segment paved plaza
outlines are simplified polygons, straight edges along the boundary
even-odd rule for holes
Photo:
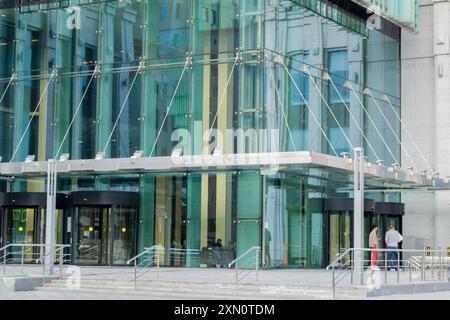
[[[187,282],[231,284],[235,284],[235,270],[223,268],[163,268],[152,268],[140,278],[138,282],[144,283],[148,281],[160,280],[170,282]],[[332,271],[323,269],[270,269],[270,270],[258,270],[258,283],[278,285],[292,285],[320,287],[331,287],[332,281]],[[75,270],[79,271],[82,280],[98,279],[110,281],[134,281],[134,268],[130,267],[88,267],[64,266],[64,272],[65,276],[70,275]],[[403,270],[399,273],[390,271],[386,272],[380,270],[377,274],[381,282],[385,282],[389,284],[414,282],[418,277],[410,278],[409,274]],[[24,266],[23,270],[21,266],[13,265],[7,267],[6,277],[20,274],[29,275],[40,275],[42,270],[39,266],[32,265]],[[256,280],[256,273],[254,270],[249,272],[247,276],[241,283],[254,283]],[[351,283],[351,275],[348,271],[346,276],[340,283],[341,286],[349,286]],[[371,274],[371,271],[365,271],[363,277],[364,283]],[[59,269],[55,266],[55,274],[59,274]]]
[[[257,280],[255,271],[249,272],[246,278],[240,282],[241,293],[233,295],[235,284],[235,270],[228,269],[178,268],[154,268],[150,270],[137,281],[136,288],[134,282],[134,269],[130,267],[83,267],[65,266],[63,280],[54,280],[43,288],[38,288],[34,291],[22,292],[0,292],[0,300],[18,299],[23,300],[47,300],[51,299],[64,300],[137,300],[182,299],[193,300],[216,299],[271,299],[275,298],[284,299],[332,299],[332,271],[322,269],[314,270],[289,269],[259,270]],[[369,292],[369,287],[365,284],[361,286],[350,286],[351,274],[349,273],[337,287],[336,294],[336,299],[354,299],[359,300],[370,299],[381,300],[414,299],[425,300],[429,299],[450,300],[450,291],[442,292],[394,295],[370,298],[365,295]],[[406,271],[381,273],[377,274],[379,283],[393,285],[398,283],[405,284],[416,281]],[[6,278],[10,278],[22,274],[22,276],[39,276],[41,269],[37,266],[7,266]],[[79,275],[80,288],[72,289],[66,285]],[[289,293],[277,297],[277,292]],[[220,295],[221,290],[225,292],[223,296]],[[366,281],[368,272],[363,277]],[[213,294],[217,289],[217,295]]]
[[[110,293],[106,294],[78,292],[68,292],[62,293],[60,292],[35,291],[31,292],[0,292],[0,300],[148,300],[149,298],[145,296],[131,296],[125,293]],[[366,298],[373,300],[450,300],[450,291],[446,292],[422,293],[403,295],[395,295],[372,298]],[[314,297],[305,297],[308,299],[317,299]],[[151,300],[159,300],[156,298],[152,297]],[[162,298],[160,299],[164,300],[166,299]]]

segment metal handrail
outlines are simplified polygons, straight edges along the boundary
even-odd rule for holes
[[[25,253],[30,250],[31,250],[31,256],[33,260],[37,256],[36,261],[35,259],[36,264],[41,264],[42,272],[43,282],[45,282],[46,271],[46,267],[51,264],[56,262],[56,260],[52,261],[46,261],[49,256],[55,257],[59,254],[57,263],[59,263],[60,267],[60,276],[62,279],[63,273],[63,265],[67,260],[63,259],[71,254],[65,254],[63,249],[70,248],[70,245],[65,245],[59,244],[53,246],[54,247],[53,252],[47,252],[47,248],[51,248],[51,245],[45,244],[8,244],[0,249],[0,262],[3,266],[3,275],[7,274],[6,273],[6,267],[8,263],[14,261],[14,256],[19,255],[21,256],[20,264],[21,266],[21,272],[23,275]],[[15,247],[23,249],[19,252],[8,252],[8,250],[6,249],[15,248]],[[39,252],[32,252],[36,248],[40,248]],[[28,252],[27,255],[30,255]]]
[[[376,251],[381,252],[390,252],[394,249],[385,248],[379,248],[375,249],[367,248],[351,248],[346,250],[340,255],[331,263],[327,266],[327,270],[338,262],[350,252],[360,251],[365,252],[372,252]],[[448,252],[447,250],[441,249],[436,250],[436,249],[432,250],[422,249],[401,249],[399,248],[394,250],[398,251],[396,252],[409,253],[443,253],[447,254]]]
[[[59,245],[58,247],[53,250],[53,251],[46,254],[42,257],[43,273],[43,283],[45,283],[46,269],[46,265],[50,266],[50,265],[55,263],[55,261],[50,261],[49,259],[47,264],[46,260],[47,262],[47,257],[52,257],[50,256],[56,257],[56,256],[59,250],[60,252],[58,259],[59,266],[60,278],[61,280],[63,277],[63,272],[64,256],[70,255],[68,254],[64,254],[64,249],[68,247],[70,247],[70,245]]]
[[[151,251],[156,249],[156,248],[160,246],[153,245],[155,246],[153,246],[149,248],[144,248],[145,250],[141,253],[133,257],[127,261],[128,266],[130,263],[135,261],[146,254],[150,253]]]
[[[257,246],[255,246],[249,249],[238,257],[232,261],[228,264],[229,268],[231,268],[241,260],[247,255],[256,250],[261,250],[261,247]]]
[[[259,262],[259,255],[261,251],[261,247],[255,246],[246,251],[228,264],[229,268],[235,267],[235,284],[236,296],[238,293],[238,287],[239,283],[251,273],[254,269],[247,270],[243,269],[239,273],[238,264],[240,262],[254,252],[255,255],[250,256],[245,262],[244,266],[247,266],[247,264],[253,262],[253,258],[255,265],[256,281],[258,281]]]
[[[346,271],[350,270],[351,284],[353,285],[355,258],[354,260],[355,252],[370,253],[375,252],[384,253],[384,262],[385,282],[386,284],[388,279],[387,270],[392,269],[397,271],[397,282],[400,283],[400,273],[402,265],[409,275],[409,282],[412,282],[412,272],[420,272],[422,281],[426,281],[426,271],[429,270],[432,274],[432,279],[442,279],[450,259],[447,255],[447,250],[405,249],[398,249],[385,248],[381,249],[363,248],[350,248],[341,253],[337,258],[326,267],[327,270],[332,270],[332,282],[333,298],[335,297],[336,286],[350,275]],[[397,252],[394,266],[388,264],[388,253],[393,251]],[[371,262],[370,256],[368,259],[363,258],[358,262],[362,263],[363,269],[366,262]],[[411,255],[408,259],[399,258],[402,253]],[[419,256],[412,256],[416,253],[419,253]],[[347,261],[343,262],[344,259],[348,259]],[[382,261],[382,257],[379,261]],[[378,270],[380,270],[377,265]]]
[[[127,261],[128,265],[134,262],[134,282],[136,287],[138,279],[148,272],[152,266],[159,268],[160,264],[160,255],[165,248],[157,245],[155,245],[149,248],[144,248],[145,250],[141,253],[133,257]],[[145,264],[139,266],[138,259],[145,256],[145,255],[149,255],[149,259],[144,260]],[[139,273],[139,268],[143,270]],[[155,254],[156,256],[156,266],[155,263]],[[159,277],[159,274],[156,275]]]

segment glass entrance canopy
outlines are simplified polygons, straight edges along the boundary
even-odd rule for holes
[[[198,173],[240,171],[258,171],[263,175],[271,175],[281,172],[292,172],[315,177],[321,179],[351,184],[353,179],[353,160],[349,158],[341,158],[311,151],[303,151],[301,152],[285,152],[234,154],[226,154],[183,156],[130,158],[70,160],[57,162],[58,177],[90,175],[139,174],[154,173]],[[367,187],[375,190],[392,189],[412,189],[443,190],[450,189],[450,179],[443,179],[435,175],[428,175],[424,172],[420,173],[395,167],[390,167],[366,162],[364,166],[364,172]],[[43,161],[0,163],[0,175],[6,177],[43,177],[47,175],[48,161]]]

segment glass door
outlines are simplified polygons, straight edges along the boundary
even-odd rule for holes
[[[156,180],[157,187],[156,196],[155,219],[155,245],[159,246],[164,248],[164,253],[160,258],[160,263],[166,266],[181,267],[186,267],[187,247],[186,248],[187,236],[187,179],[184,177],[158,177]]]
[[[350,211],[340,211],[336,212],[329,212],[329,222],[328,226],[329,238],[329,262],[333,261],[342,253],[347,249],[351,248],[351,215]],[[345,260],[342,261],[345,263]]]
[[[111,249],[110,245],[109,236],[111,230],[109,224],[111,217],[111,208],[93,207],[78,207],[75,209],[77,222],[76,231],[75,254],[75,261],[79,264],[102,265],[109,264],[108,258],[109,258]]]
[[[39,223],[38,208],[6,208],[6,244],[37,244],[41,243],[40,238],[42,237],[41,233],[42,233],[41,227],[44,227]],[[12,247],[10,251],[10,257],[13,261],[17,261],[21,260],[22,251],[22,247]],[[28,247],[24,247],[24,262],[30,262],[33,260],[34,248]]]
[[[120,264],[125,265],[129,259],[131,259],[134,255],[136,229],[137,207],[133,206],[118,206],[113,208],[113,221],[114,227],[112,231],[112,241],[113,245],[112,252],[112,264]]]
[[[46,209],[42,207],[29,208],[11,207],[3,208],[3,216],[4,229],[3,240],[5,244],[45,244]],[[64,214],[64,210],[58,208],[56,211],[55,229],[56,241],[57,244],[63,244],[66,239],[64,239],[64,227],[63,223]],[[40,253],[39,247],[24,247],[24,262],[31,262],[36,260]],[[22,247],[12,247],[11,250],[12,258],[22,259],[21,258]]]
[[[75,232],[75,248],[74,252],[75,258],[75,263],[79,264],[96,265],[125,265],[129,259],[133,257],[135,253],[136,229],[136,222],[138,210],[136,206],[122,206],[102,207],[86,206],[84,207],[75,207],[75,214],[76,223]]]

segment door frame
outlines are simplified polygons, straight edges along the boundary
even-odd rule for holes
[[[347,214],[349,214],[350,220],[350,248],[353,247],[353,234],[354,218],[353,211],[347,210],[325,210],[325,230],[324,234],[326,238],[325,246],[325,251],[326,259],[324,259],[327,265],[331,263],[335,258],[332,261],[330,258],[331,251],[330,236],[330,223],[331,215],[339,215],[338,221],[339,227],[339,242],[340,244],[341,237],[340,232],[341,234],[341,219]]]
[[[38,240],[40,239],[41,235],[41,229],[42,209],[46,210],[45,207],[39,206],[22,206],[18,205],[16,206],[5,206],[1,207],[2,231],[2,239],[3,243],[0,245],[3,246],[7,245],[12,242],[8,242],[8,231],[7,233],[8,225],[8,221],[9,223],[8,216],[9,210],[22,209],[27,210],[31,209],[34,210],[34,221],[33,221],[35,232],[33,236],[33,244],[40,244]]]
[[[139,231],[140,211],[140,192],[112,191],[73,191],[70,196],[70,210],[72,218],[71,256],[70,259],[72,264],[91,266],[125,266],[125,264],[113,264],[113,244],[111,243],[109,252],[108,253],[107,264],[84,264],[76,263],[75,255],[76,245],[74,236],[78,237],[78,214],[76,208],[84,207],[105,208],[109,208],[111,211],[111,218],[108,222],[111,231],[108,231],[108,241],[112,241],[114,237],[114,227],[116,210],[121,206],[127,206],[135,208],[134,227],[135,231],[134,234],[132,256],[136,255],[138,248]]]
[[[331,263],[330,258],[330,226],[329,221],[330,217],[330,213],[339,212],[350,212],[350,230],[351,234],[350,239],[350,247],[353,247],[353,239],[354,217],[354,198],[329,198],[324,200],[324,215],[325,213],[324,222],[324,235],[325,241],[324,250],[325,260],[324,258],[325,267]],[[364,207],[363,220],[367,214],[372,214],[375,210],[376,204],[374,200],[370,199],[364,199]]]
[[[79,227],[79,213],[81,208],[85,208],[98,209],[100,217],[99,218],[99,227],[103,228],[103,216],[105,213],[102,209],[110,209],[111,220],[107,217],[108,230],[110,228],[113,215],[112,206],[90,205],[76,205],[71,208],[72,214],[72,240],[71,261],[76,264],[82,266],[108,266],[112,265],[112,247],[109,243],[112,237],[110,236],[112,229],[107,231],[107,235],[105,238],[102,232],[100,250],[101,254],[104,245],[103,240],[106,240],[106,246],[109,250],[107,252],[106,263],[99,263],[95,264],[89,263],[82,263],[76,262],[76,257],[75,255],[77,243],[76,241],[79,240]]]

